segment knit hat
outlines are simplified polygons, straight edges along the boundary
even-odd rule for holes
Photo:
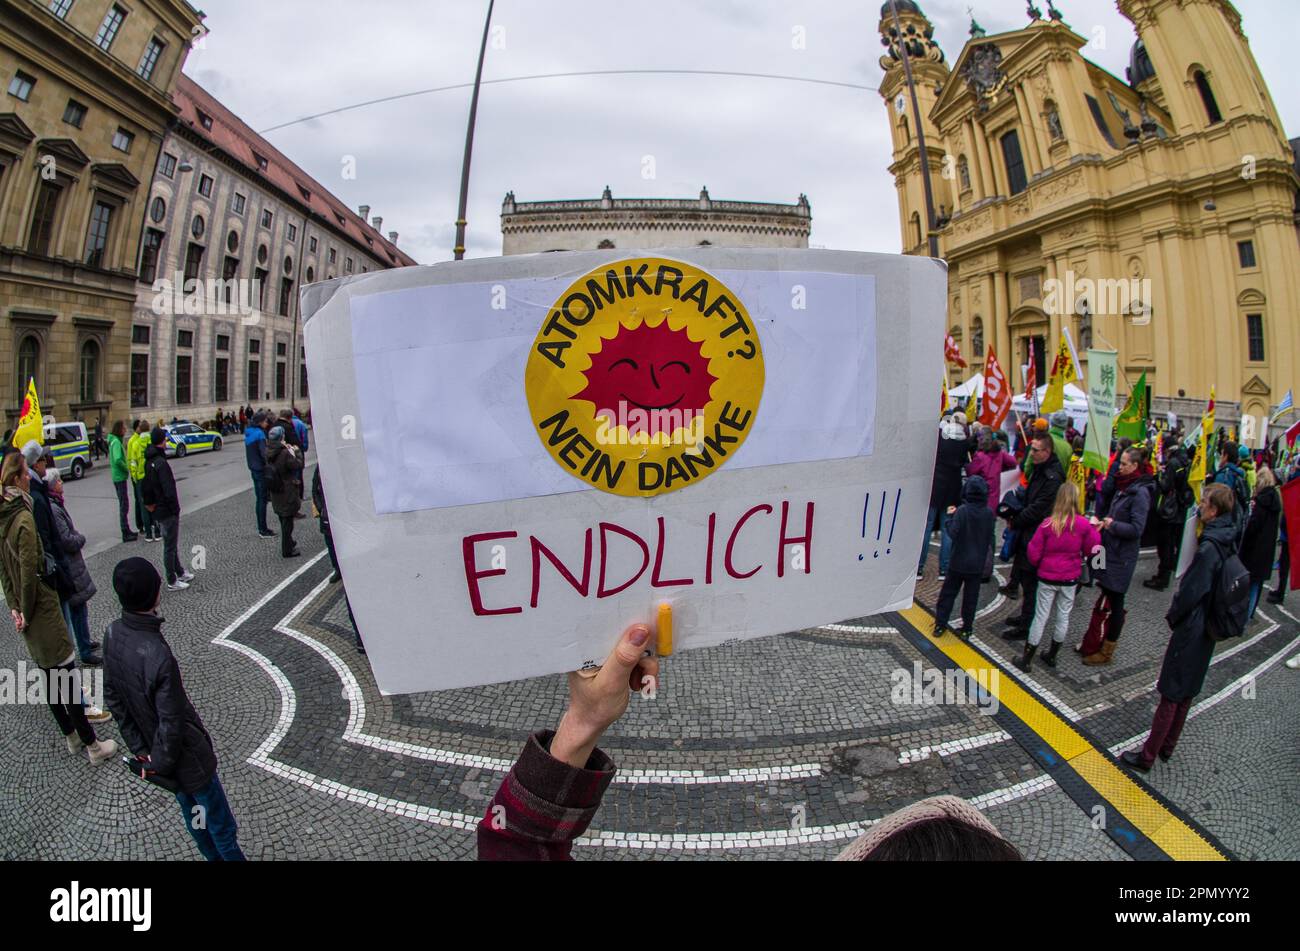
[[[1040,417],[1034,420],[1033,429],[1041,431],[1045,431],[1049,430],[1049,422],[1045,419]]]
[[[1238,451],[1238,455],[1240,459],[1245,460],[1250,458],[1250,449],[1244,445],[1240,445]]]
[[[950,795],[945,795],[922,800],[878,820],[856,840],[835,857],[835,861],[862,861],[889,838],[907,829],[928,821],[941,820],[955,820],[977,830],[1002,838],[996,828],[973,806],[961,799]]]
[[[167,434],[165,430],[160,427],[154,427],[151,432],[150,437],[151,445],[158,445],[165,442]]]
[[[267,435],[268,442],[274,444],[281,443],[285,437],[285,431],[282,426],[276,425],[270,429]]]
[[[34,466],[44,456],[44,450],[40,443],[33,439],[24,444],[22,448],[22,452],[29,468]]]
[[[1071,420],[1069,414],[1062,409],[1051,416],[1051,424],[1052,426],[1063,430],[1069,426]]]
[[[121,561],[116,565],[113,576],[114,589],[124,610],[137,613],[148,612],[155,606],[161,586],[161,579],[157,570],[150,561],[140,557],[131,557]]]

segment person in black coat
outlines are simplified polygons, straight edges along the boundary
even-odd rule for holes
[[[961,502],[962,477],[966,463],[970,460],[969,440],[963,426],[949,418],[944,419],[938,441],[930,502],[917,571],[917,578],[923,577],[932,532],[937,528],[941,534],[939,574],[941,578],[946,577],[951,553],[950,537],[943,531],[948,509]]]
[[[1262,468],[1257,475],[1255,496],[1241,545],[1240,558],[1251,577],[1249,618],[1253,619],[1264,585],[1271,575],[1282,516],[1282,504],[1275,477],[1270,469]]]
[[[1156,574],[1143,582],[1145,587],[1155,590],[1165,590],[1177,566],[1186,516],[1195,499],[1189,484],[1190,460],[1179,442],[1166,452],[1164,464],[1157,482],[1158,502],[1153,514],[1157,520],[1157,545],[1159,561]]]
[[[1104,600],[1108,609],[1105,638],[1097,652],[1083,658],[1087,666],[1110,664],[1126,618],[1125,597],[1137,565],[1143,533],[1151,510],[1155,487],[1154,479],[1143,471],[1142,451],[1136,447],[1130,447],[1121,453],[1113,482],[1113,493],[1098,510],[1098,521],[1104,548],[1104,567],[1099,568],[1093,576],[1100,589],[1098,605]]]
[[[136,556],[117,563],[112,580],[123,610],[120,619],[111,623],[104,633],[105,697],[123,738],[135,757],[131,771],[174,792],[190,832],[203,856],[210,861],[244,861],[237,839],[237,826],[217,774],[217,759],[211,739],[184,688],[179,667],[161,631],[164,619],[156,613],[161,594],[161,579],[150,561]]]
[[[988,484],[980,475],[970,476],[962,488],[962,505],[948,510],[945,532],[951,539],[952,545],[950,565],[939,596],[936,608],[934,634],[939,638],[947,627],[958,590],[962,590],[962,637],[968,639],[973,635],[981,578],[988,550],[988,540],[993,530],[995,516],[988,506]]]
[[[156,426],[151,433],[151,445],[145,450],[145,474],[141,484],[143,502],[161,528],[163,540],[163,557],[169,591],[178,591],[187,588],[195,576],[184,568],[179,557],[179,527],[180,505],[174,477],[165,454],[166,431]]]
[[[1145,772],[1150,769],[1157,755],[1166,762],[1172,756],[1192,702],[1202,689],[1216,643],[1205,630],[1211,596],[1218,586],[1224,562],[1236,549],[1236,524],[1232,512],[1234,505],[1232,490],[1225,485],[1215,484],[1204,487],[1198,513],[1204,526],[1195,556],[1180,584],[1166,615],[1172,634],[1165,653],[1156,687],[1160,698],[1149,737],[1141,749],[1123,752],[1121,759],[1126,765]]]
[[[1049,515],[1059,490],[1066,480],[1066,475],[1056,455],[1054,442],[1049,434],[1039,434],[1031,441],[1029,455],[1033,468],[1026,491],[1024,507],[1010,520],[1010,526],[1016,533],[1014,553],[1015,569],[1024,592],[1020,613],[1005,622],[1009,630],[1003,634],[1003,639],[1014,640],[1026,638],[1036,610],[1038,580],[1035,568],[1028,560],[1029,543],[1038,527]]]

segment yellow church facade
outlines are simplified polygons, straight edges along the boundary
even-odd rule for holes
[[[904,252],[930,254],[921,154],[902,56],[912,70],[931,181],[938,252],[949,265],[948,324],[973,372],[983,369],[990,347],[1018,390],[1032,345],[1039,383],[1064,326],[1069,328],[1086,366],[1087,347],[1118,350],[1122,392],[1146,372],[1157,412],[1197,418],[1214,386],[1222,420],[1266,416],[1300,378],[1300,195],[1296,158],[1232,4],[1223,0],[1117,0],[1138,33],[1125,82],[1084,57],[1089,40],[1072,30],[1052,3],[1045,16],[1030,3],[1029,22],[1022,30],[989,36],[972,21],[971,37],[950,67],[920,6],[910,0],[896,0],[897,24],[889,3],[881,10],[883,96],[888,112]]]

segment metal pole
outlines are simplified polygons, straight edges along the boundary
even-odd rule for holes
[[[935,228],[936,220],[925,136],[905,39],[895,0],[888,0],[893,20],[911,102],[918,143],[927,215],[928,254],[933,258],[939,258],[938,238]]]
[[[463,260],[465,235],[469,176],[477,108],[487,41],[489,32],[494,0],[489,0],[473,89],[467,127],[462,170],[454,252],[454,260]]]

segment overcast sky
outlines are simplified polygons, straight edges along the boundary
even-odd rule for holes
[[[817,0],[497,0],[484,79],[609,69],[702,69],[803,77],[871,87],[863,89],[770,79],[683,75],[569,77],[484,86],[480,101],[468,214],[468,256],[500,254],[499,204],[508,189],[521,201],[597,197],[607,183],[617,197],[694,197],[705,184],[715,199],[792,202],[806,192],[813,210],[812,245],[895,253],[900,245],[885,104],[874,90],[880,79],[879,2]],[[258,130],[365,100],[472,81],[487,0],[205,0],[209,37],[190,56],[185,71]],[[469,90],[463,89],[416,96],[315,119],[267,133],[267,138],[351,207],[368,204],[420,264],[451,258]],[[1294,0],[1238,0],[1245,30],[1291,137],[1300,136],[1300,83],[1294,82],[1296,7]],[[1084,54],[1122,79],[1135,33],[1111,0],[1063,0],[1057,5],[1076,32],[1091,41]],[[1020,28],[1029,21],[1019,0],[921,0],[951,65],[968,36],[968,4],[989,34]],[[356,179],[343,178],[344,156],[356,157]]]

